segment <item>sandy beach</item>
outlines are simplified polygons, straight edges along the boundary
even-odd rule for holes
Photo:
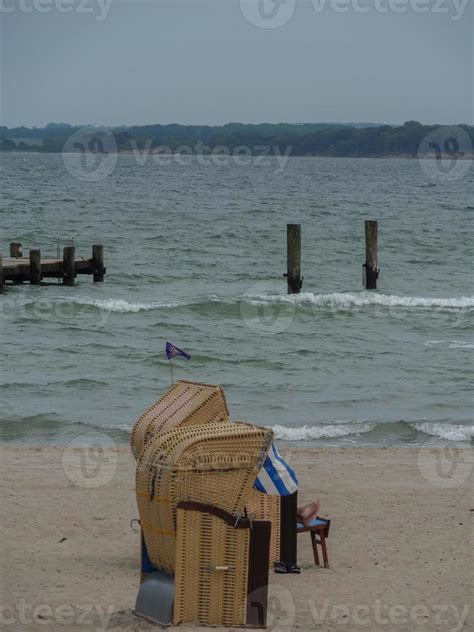
[[[323,507],[321,515],[332,518],[329,546],[330,570],[313,567],[309,536],[299,536],[299,557],[303,574],[283,576],[271,573],[268,629],[277,631],[302,630],[474,630],[472,606],[474,497],[473,492],[473,451],[465,450],[448,453],[406,448],[286,449],[286,455],[299,474],[301,503],[319,496]],[[105,459],[92,471],[93,464],[81,460],[82,450],[4,444],[1,450],[2,579],[1,620],[3,630],[101,630],[137,632],[159,628],[136,618],[132,611],[139,581],[139,534],[131,529],[130,520],[138,516],[134,496],[134,462],[126,446],[105,451]]]

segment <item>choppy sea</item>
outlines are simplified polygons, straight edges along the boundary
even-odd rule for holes
[[[174,377],[220,384],[225,388],[232,417],[272,426],[280,438],[296,445],[421,445],[433,438],[469,443],[474,435],[472,387],[473,349],[472,221],[474,214],[474,168],[458,179],[450,179],[443,170],[427,172],[417,160],[291,158],[284,167],[271,157],[249,164],[169,160],[165,165],[122,154],[111,172],[97,179],[78,176],[61,155],[0,154],[0,250],[6,257],[10,241],[21,241],[26,249],[40,246],[43,256],[56,255],[58,235],[65,246],[73,239],[77,256],[88,256],[93,242],[105,245],[107,275],[104,283],[94,284],[89,277],[80,277],[72,289],[55,282],[41,287],[25,285],[9,286],[0,296],[0,439],[61,444],[80,434],[106,433],[117,442],[126,441],[133,422],[170,384],[170,368],[163,351],[168,339],[191,354],[191,360],[175,359]],[[300,296],[286,296],[286,223],[302,223],[304,287]],[[362,289],[365,219],[379,220],[379,290],[369,292]]]

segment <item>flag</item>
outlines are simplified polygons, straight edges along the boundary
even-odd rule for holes
[[[185,358],[189,360],[191,357],[188,353],[180,349],[171,343],[170,342],[166,342],[166,346],[165,350],[167,359],[170,360],[175,357],[179,356],[183,356]]]

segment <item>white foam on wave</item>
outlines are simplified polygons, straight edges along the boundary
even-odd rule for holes
[[[149,311],[159,309],[178,307],[181,303],[158,303],[152,302],[140,303],[142,302],[132,303],[123,299],[97,299],[85,297],[83,298],[75,298],[72,302],[79,304],[98,308],[100,310],[119,313],[135,313],[143,311]]]
[[[110,425],[102,426],[105,428],[109,430],[118,431],[123,432],[129,434],[131,433],[131,427],[125,424],[118,424],[116,425]]]
[[[425,341],[424,345],[427,346],[435,346],[437,345],[449,343],[449,341],[443,340],[427,340],[429,341]]]
[[[433,346],[444,345],[448,345],[448,348],[453,349],[474,349],[474,343],[458,340],[431,340],[425,342],[424,345],[429,347]]]
[[[467,426],[443,423],[438,423],[420,422],[418,423],[411,424],[414,429],[425,434],[451,441],[470,441],[474,436],[474,426]]]
[[[92,428],[96,431],[105,431],[122,432],[127,434],[131,434],[131,427],[126,424],[105,424],[105,425],[91,421],[85,422],[87,421],[78,421],[77,424],[82,426],[86,426]]]
[[[245,302],[255,305],[267,305],[277,303],[296,305],[308,305],[316,307],[338,309],[350,309],[363,307],[378,306],[388,308],[417,308],[422,309],[457,310],[474,308],[474,297],[465,296],[457,298],[433,298],[386,295],[374,292],[317,294],[309,292],[304,292],[297,295],[270,294],[259,294],[247,293],[239,296],[229,297],[212,294],[202,297],[197,297],[190,301],[161,302],[132,302],[119,298],[100,299],[91,297],[59,297],[58,301],[94,307],[104,311],[123,313],[133,313],[163,309],[176,308],[201,303],[235,304],[241,302]],[[25,300],[18,303],[23,306],[42,302],[34,300]],[[428,341],[427,344],[438,344],[446,341]]]
[[[290,427],[281,425],[270,426],[274,433],[276,438],[287,441],[295,441],[314,440],[324,438],[338,438],[351,435],[357,435],[367,433],[373,430],[377,424],[373,423],[341,423],[339,424],[330,424],[315,426]]]
[[[243,295],[253,304],[265,304],[275,302],[303,304],[308,304],[320,307],[328,307],[344,309],[359,307],[373,306],[434,309],[464,309],[474,307],[474,297],[465,296],[458,298],[433,298],[387,295],[376,293],[363,292],[359,293],[342,293],[316,294],[307,292],[296,295],[248,294]]]
[[[472,343],[467,342],[463,341],[453,341],[449,346],[449,348],[466,349],[474,349],[474,344]]]

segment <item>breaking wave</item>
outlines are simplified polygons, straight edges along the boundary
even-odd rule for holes
[[[412,427],[419,432],[432,436],[447,440],[456,441],[470,441],[474,436],[474,426],[450,425],[452,424],[435,423],[421,422],[412,424]]]
[[[231,306],[244,303],[256,305],[286,304],[296,306],[346,310],[375,306],[386,308],[419,309],[430,310],[443,310],[450,311],[474,308],[474,297],[466,296],[455,298],[438,298],[386,295],[375,292],[358,292],[319,294],[307,292],[296,295],[246,293],[238,296],[219,296],[212,294],[206,296],[194,297],[181,301],[159,302],[135,302],[120,298],[101,299],[92,297],[58,297],[52,303],[76,305],[95,308],[102,311],[117,313],[135,313],[186,307],[192,309],[205,309],[211,306]],[[26,307],[50,302],[27,300],[17,304]]]
[[[339,424],[331,424],[316,426],[289,427],[281,425],[275,425],[270,427],[274,431],[276,439],[281,439],[287,441],[297,441],[312,440],[324,438],[335,438],[353,435],[363,434],[371,431],[376,427],[376,423],[343,423]]]
[[[106,311],[120,313],[132,313],[177,307],[181,306],[183,303],[169,303],[141,302],[133,303],[123,299],[103,299],[81,298],[76,298],[73,302],[77,304],[91,306]]]
[[[298,427],[279,425],[269,426],[274,432],[276,438],[286,441],[309,441],[323,439],[335,439],[366,434],[376,430],[379,438],[393,432],[392,437],[400,435],[404,428],[409,430],[414,440],[417,435],[425,435],[429,437],[437,437],[445,440],[461,442],[470,442],[474,436],[474,426],[467,426],[456,424],[420,422],[396,422],[388,423],[366,422],[340,422],[340,423],[311,426],[306,425]]]
[[[378,306],[389,307],[416,308],[431,309],[435,308],[452,310],[474,308],[474,297],[465,296],[458,298],[433,298],[387,295],[376,293],[363,292],[359,293],[341,293],[319,294],[305,292],[298,295],[281,295],[249,294],[243,296],[251,302],[262,304],[277,302],[303,304],[309,304],[320,307],[325,307],[347,309],[354,307]]]

